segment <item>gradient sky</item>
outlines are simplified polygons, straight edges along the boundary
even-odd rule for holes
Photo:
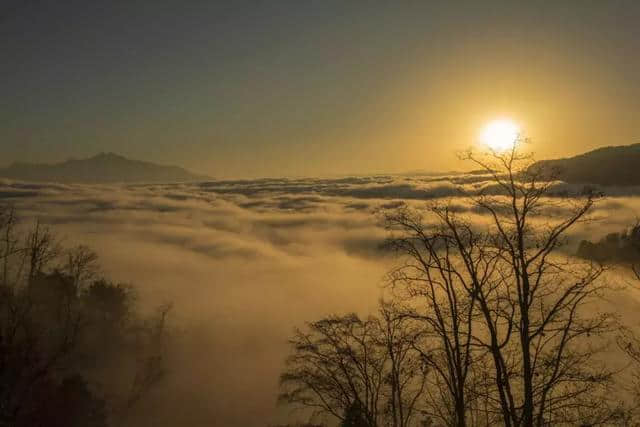
[[[217,177],[250,177],[463,169],[454,152],[475,142],[482,124],[496,117],[509,116],[521,124],[539,158],[576,154],[598,146],[640,143],[640,1],[404,1],[400,2],[316,1],[165,1],[7,0],[0,3],[0,164],[18,160],[49,162],[113,151],[133,158],[180,165]]]

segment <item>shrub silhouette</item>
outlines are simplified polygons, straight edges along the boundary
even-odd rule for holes
[[[17,218],[13,210],[0,208],[0,274],[0,426],[72,426],[105,427],[110,424],[122,425],[130,412],[151,388],[159,384],[164,372],[163,345],[169,311],[166,306],[160,310],[161,315],[150,318],[141,316],[135,309],[135,294],[131,286],[113,283],[98,275],[97,256],[84,245],[65,251],[50,230],[38,223],[27,235],[20,235],[16,230]]]

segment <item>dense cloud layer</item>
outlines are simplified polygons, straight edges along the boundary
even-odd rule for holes
[[[173,363],[167,386],[148,401],[156,420],[152,425],[266,425],[282,416],[275,407],[278,377],[286,352],[286,340],[293,327],[331,312],[371,311],[382,293],[384,273],[397,261],[379,248],[387,233],[380,227],[377,211],[399,207],[403,202],[416,206],[439,200],[482,221],[460,194],[482,192],[499,193],[482,175],[454,175],[444,177],[422,176],[383,176],[324,179],[221,181],[192,184],[114,185],[110,186],[86,185],[33,184],[0,181],[0,202],[14,204],[26,223],[36,218],[49,225],[69,244],[87,243],[99,252],[106,275],[137,285],[141,302],[150,307],[168,301],[175,301],[180,346],[172,352]],[[600,202],[593,213],[600,221],[578,228],[570,240],[574,245],[582,238],[596,240],[609,231],[618,231],[632,223],[640,210],[637,188],[607,188],[610,197]],[[558,183],[555,193],[580,192],[580,187]]]

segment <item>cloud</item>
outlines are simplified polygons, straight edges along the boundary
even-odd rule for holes
[[[109,185],[78,185],[34,184],[0,181],[0,203],[14,204],[27,225],[36,218],[52,227],[68,244],[89,243],[101,256],[104,271],[116,280],[134,283],[139,291],[141,304],[148,308],[169,300],[174,301],[181,330],[180,345],[171,352],[172,367],[165,391],[148,402],[166,425],[263,425],[280,421],[274,405],[278,376],[287,351],[286,340],[293,327],[328,313],[372,310],[381,294],[384,275],[398,260],[379,248],[387,236],[378,223],[377,210],[394,209],[404,204],[416,207],[432,202],[447,203],[454,211],[466,214],[479,224],[488,219],[460,196],[461,192],[500,194],[497,188],[480,175],[452,175],[440,177],[410,176],[380,176],[327,179],[275,179],[236,181],[217,181],[195,184]],[[572,233],[567,252],[583,238],[597,240],[608,232],[619,231],[633,222],[640,211],[640,188],[607,188],[610,197],[598,203],[593,213],[600,221],[582,225]],[[542,222],[566,211],[566,206],[557,202],[555,208],[536,219]],[[557,183],[553,190],[579,193],[581,187]],[[181,411],[164,404],[168,401],[180,402]]]

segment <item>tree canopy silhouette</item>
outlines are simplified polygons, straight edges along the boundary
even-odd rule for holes
[[[0,209],[0,426],[80,426],[101,427],[115,424],[122,425],[128,413],[150,388],[158,383],[164,373],[163,350],[169,307],[163,307],[158,316],[151,318],[141,316],[135,309],[135,294],[132,287],[113,283],[98,275],[97,255],[86,246],[64,249],[51,230],[39,223],[26,233],[19,233],[17,216],[11,208],[5,207]],[[117,388],[103,388],[108,379],[115,377],[128,386]]]

